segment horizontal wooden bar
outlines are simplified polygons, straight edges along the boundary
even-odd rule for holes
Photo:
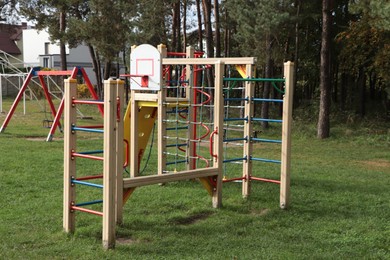
[[[144,176],[137,177],[131,178],[125,178],[123,181],[123,188],[132,188],[136,187],[149,185],[176,181],[190,179],[205,177],[218,175],[218,168],[204,168],[206,169],[201,169],[184,171],[176,173],[169,173],[160,175]]]
[[[163,58],[162,60],[162,64],[165,65],[201,65],[214,64],[219,61],[222,62],[227,65],[248,65],[255,64],[256,60],[256,58],[252,57],[237,57],[233,58],[185,58],[181,59],[173,58]]]

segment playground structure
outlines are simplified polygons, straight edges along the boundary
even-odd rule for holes
[[[72,78],[65,80],[64,115],[64,210],[63,224],[65,232],[74,232],[76,225],[76,210],[101,216],[103,220],[102,238],[104,249],[113,248],[115,244],[115,224],[123,222],[123,207],[137,187],[188,179],[199,179],[212,198],[212,206],[218,209],[222,204],[222,182],[242,181],[242,196],[249,196],[252,181],[262,181],[280,184],[280,207],[284,209],[289,206],[291,128],[293,63],[289,62],[284,63],[284,79],[267,79],[253,78],[255,58],[194,58],[194,49],[187,48],[186,58],[166,58],[168,54],[164,46],[160,45],[158,50],[149,45],[141,45],[133,50],[131,56],[131,73],[123,76],[130,77],[131,87],[130,101],[124,114],[124,81],[109,79],[104,82],[104,101],[77,100],[77,81]],[[140,163],[155,122],[157,126],[158,165],[154,175],[140,175]],[[104,126],[78,126],[76,112],[78,105],[91,105],[104,106]],[[255,97],[254,85],[255,81],[284,83],[284,97],[280,99],[265,99]],[[103,134],[103,150],[77,151],[77,135],[79,131]],[[283,119],[254,118],[254,104],[257,102],[283,103]],[[253,126],[254,122],[266,122],[282,124],[282,140],[261,138],[253,135]],[[253,145],[261,142],[281,144],[281,160],[261,158],[254,156]],[[102,174],[86,176],[77,176],[76,162],[79,158],[103,161]],[[254,162],[280,164],[280,180],[273,180],[254,176],[253,167]],[[103,189],[103,199],[81,202],[77,199],[76,186]],[[239,177],[223,180],[223,163],[239,163],[243,166]],[[242,157],[224,159],[224,143],[234,143],[241,151]],[[229,82],[240,82],[244,84],[242,97],[223,97],[229,90]],[[206,69],[212,69],[215,75],[213,85],[197,85],[200,75]],[[224,77],[226,66],[238,66],[244,78],[234,78]],[[242,130],[236,132],[233,138],[227,138],[228,123],[237,121],[243,124]],[[244,116],[239,118],[225,117],[228,109],[238,108],[244,111]],[[129,168],[131,177],[124,177],[124,168]],[[100,211],[88,207],[103,204]],[[240,105],[229,105],[230,102],[239,102]],[[95,181],[100,180],[101,184]]]
[[[46,141],[51,141],[57,128],[57,127],[61,126],[60,121],[63,111],[64,107],[64,103],[63,94],[61,89],[59,89],[61,93],[59,96],[54,96],[52,92],[49,89],[48,85],[45,80],[45,77],[56,76],[69,76],[72,78],[76,79],[77,76],[81,76],[84,80],[92,97],[97,101],[98,97],[84,69],[80,67],[76,67],[72,70],[60,71],[44,71],[37,67],[35,67],[30,69],[29,73],[26,75],[22,85],[10,109],[7,114],[5,119],[0,129],[0,133],[4,132],[10,121],[20,101],[29,87],[30,82],[32,82],[34,77],[38,77],[40,85],[44,93],[45,99],[47,100],[53,120],[44,119],[43,124],[48,128],[50,128]],[[53,101],[53,96],[58,99],[61,100],[57,110]],[[102,115],[103,113],[102,107],[98,107]]]

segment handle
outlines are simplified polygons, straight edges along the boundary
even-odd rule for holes
[[[215,158],[219,158],[218,157],[215,153],[214,155],[213,146],[213,138],[215,134],[218,134],[218,127],[216,127],[216,129],[211,133],[210,138],[210,148],[209,146],[210,155]]]

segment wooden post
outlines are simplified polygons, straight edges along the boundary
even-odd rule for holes
[[[123,178],[124,152],[123,154],[124,148],[124,116],[123,112],[124,102],[124,81],[118,79],[116,80],[117,104],[116,133],[116,195],[116,223],[121,224],[123,221]]]
[[[245,115],[248,119],[244,125],[244,136],[248,139],[244,144],[244,152],[243,156],[247,158],[246,159],[243,164],[243,171],[242,192],[242,196],[245,198],[249,196],[250,192],[251,185],[252,167],[251,156],[253,152],[253,143],[251,139],[253,131],[253,125],[251,120],[254,114],[254,106],[251,100],[254,96],[255,91],[254,90],[254,81],[245,81],[245,98],[249,98],[248,99],[245,104]],[[251,63],[246,66],[246,73],[248,78],[253,77],[253,69]]]
[[[214,138],[214,144],[213,148],[214,154],[216,154],[218,158],[214,158],[213,167],[218,168],[218,173],[216,181],[216,186],[213,192],[212,197],[212,204],[214,208],[218,208],[222,206],[222,191],[223,161],[223,122],[224,108],[223,87],[224,63],[218,60],[215,65],[215,83],[214,106],[214,130],[217,130],[217,134]]]
[[[283,210],[288,207],[290,202],[290,188],[291,154],[291,133],[292,115],[293,93],[293,85],[294,65],[291,61],[284,63],[285,92],[284,97],[283,112],[282,139],[281,165],[280,192],[280,206]]]
[[[138,176],[139,172],[138,153],[139,149],[138,148],[138,121],[139,123],[138,117],[139,113],[138,112],[138,102],[135,97],[136,91],[137,90],[131,90],[131,101],[130,99],[131,105],[130,128],[130,177],[134,177]]]
[[[195,82],[193,78],[195,74],[194,71],[194,67],[190,65],[186,65],[186,81],[188,81],[188,86],[186,89],[186,98],[190,105],[197,101],[195,99],[196,96],[194,92],[196,87],[194,84]],[[187,166],[187,170],[191,170],[196,168],[196,161],[195,157],[196,151],[196,143],[194,142],[188,141],[187,156],[188,162]],[[194,124],[189,124],[188,127],[187,140],[193,140],[197,137],[195,135],[196,125]],[[196,107],[189,106],[187,118],[188,116],[189,121],[196,121],[196,115],[195,111]],[[191,45],[186,48],[186,58],[194,58],[194,54],[195,50]]]
[[[117,103],[116,82],[111,79],[104,81],[104,151],[103,174],[103,230],[102,234],[103,246],[106,249],[114,248],[115,246],[116,207],[115,209],[116,192],[116,173],[117,169],[116,165],[117,159],[117,151],[115,146],[117,141],[116,134]],[[120,153],[124,153],[122,149]]]
[[[71,184],[71,179],[76,177],[76,164],[75,160],[72,156],[72,152],[76,150],[76,134],[72,130],[72,125],[76,124],[77,117],[76,114],[76,107],[72,104],[73,100],[76,96],[77,88],[77,80],[75,79],[69,78],[64,80],[64,100],[65,104],[64,123],[64,190],[63,213],[63,227],[65,232],[74,232],[75,228],[75,213],[71,210],[71,206],[75,203],[75,186]]]

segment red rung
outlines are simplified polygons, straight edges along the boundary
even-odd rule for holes
[[[76,157],[91,159],[95,160],[99,160],[103,161],[105,159],[102,157],[96,156],[85,154],[76,153],[72,153],[71,156]]]
[[[245,179],[245,177],[241,177],[237,178],[225,179],[223,179],[223,182],[230,182],[237,181],[241,180],[241,181]]]
[[[250,180],[252,180],[266,182],[278,184],[280,184],[280,181],[279,180],[275,180],[263,178],[254,177],[250,177]]]
[[[89,176],[79,177],[75,179],[80,181],[83,180],[99,179],[103,178],[103,175],[90,175],[92,176]]]
[[[75,210],[88,213],[100,216],[103,216],[103,213],[98,211],[88,209],[80,207],[74,206],[69,207],[72,209],[70,210]]]

